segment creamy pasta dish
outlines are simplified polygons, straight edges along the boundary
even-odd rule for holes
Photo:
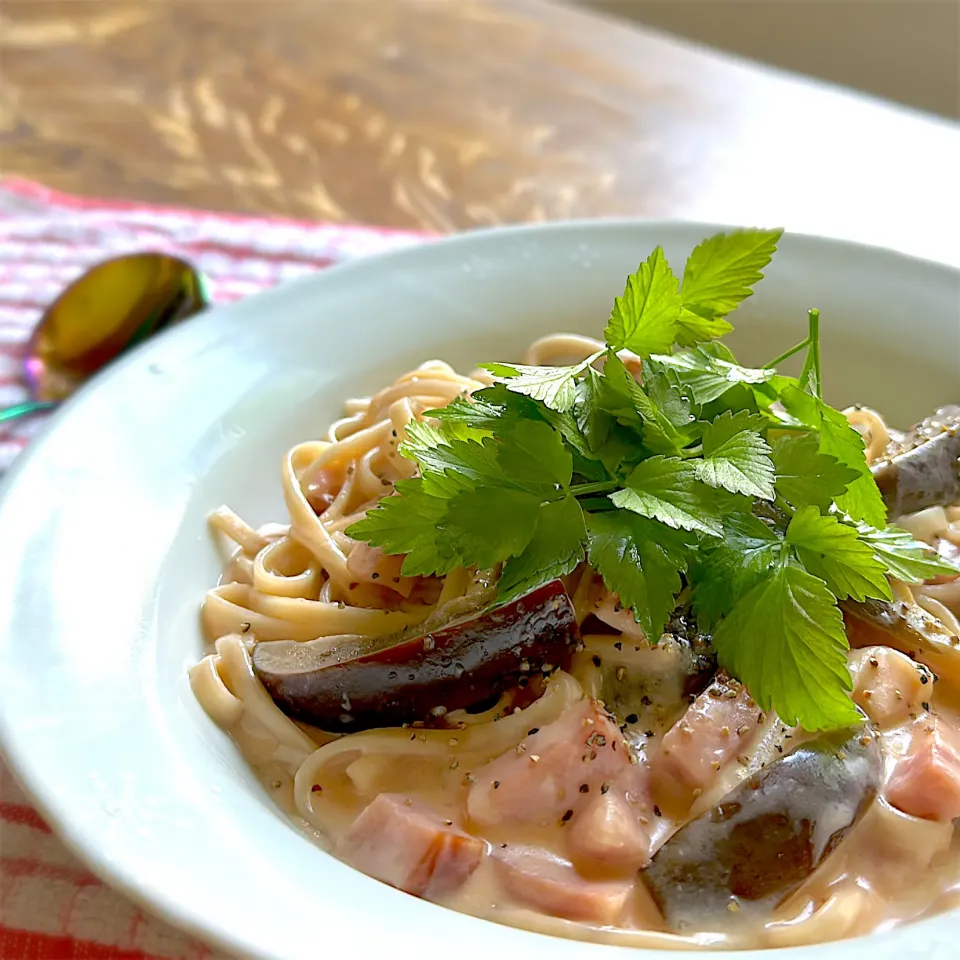
[[[257,530],[224,506],[210,516],[214,534],[226,548],[224,575],[202,602],[202,626],[210,648],[190,673],[193,691],[210,717],[231,736],[274,800],[325,850],[381,882],[456,910],[537,931],[602,942],[661,947],[777,947],[855,936],[960,906],[960,406],[946,407],[902,432],[871,408],[833,409],[821,380],[819,314],[810,310],[805,338],[763,367],[743,367],[721,340],[775,252],[779,231],[748,230],[707,238],[675,275],[658,247],[616,297],[601,340],[557,333],[533,342],[522,362],[489,362],[467,376],[432,359],[367,397],[347,400],[344,417],[287,453],[280,470],[287,517]]]

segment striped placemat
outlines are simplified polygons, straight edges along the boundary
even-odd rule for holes
[[[66,195],[25,180],[0,180],[0,408],[28,399],[20,372],[24,346],[44,307],[75,277],[100,260],[127,252],[150,250],[177,255],[195,264],[209,278],[214,301],[228,302],[324,267],[425,240],[423,235],[373,227],[320,224],[273,218],[255,218],[194,210],[158,207]],[[222,956],[149,915],[101,883],[62,845],[33,807],[0,759],[0,960],[195,960]],[[0,474],[4,471],[44,425],[43,414],[0,424]]]

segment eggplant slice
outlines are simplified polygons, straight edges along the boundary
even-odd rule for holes
[[[572,603],[559,579],[540,587],[514,601],[415,636],[404,635],[332,646],[323,638],[309,642],[275,641],[257,643],[252,655],[254,671],[275,702],[287,715],[331,732],[347,732],[414,722],[451,710],[468,707],[496,695],[534,673],[566,665],[580,639]]]
[[[847,600],[840,603],[844,616],[851,645],[857,647],[879,644],[892,647],[928,667],[937,675],[952,683],[960,682],[960,638],[951,634],[941,621],[917,604],[909,604],[903,601],[889,602],[871,599],[860,602]]]
[[[882,758],[877,736],[869,726],[817,736],[758,771],[725,797],[722,802],[683,827],[659,850],[648,868],[640,873],[671,929],[680,933],[695,929],[722,929],[743,922],[744,916],[762,920],[813,873],[861,817],[880,789]]]
[[[944,506],[960,501],[960,405],[950,405],[937,410],[935,414],[914,426],[905,436],[902,442],[893,444],[885,457],[872,465],[871,469],[890,516],[894,518],[933,506]]]
[[[717,671],[717,660],[711,637],[699,631],[691,614],[679,608],[672,617],[657,644],[637,644],[626,638],[615,643],[591,644],[589,640],[579,658],[590,659],[599,672],[595,694],[616,717],[629,741],[639,737],[638,746],[647,739],[643,731],[665,732],[682,715],[693,699],[707,687]]]

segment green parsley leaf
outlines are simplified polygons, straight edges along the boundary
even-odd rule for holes
[[[738,364],[732,352],[716,340],[732,329],[725,316],[749,295],[774,251],[781,232],[752,230],[708,238],[690,254],[680,286],[658,247],[629,279],[606,327],[607,348],[602,373],[591,365],[602,353],[566,368],[488,364],[498,382],[410,424],[400,452],[418,462],[420,477],[398,483],[395,490],[346,533],[405,557],[404,574],[445,573],[457,567],[503,567],[498,587],[501,600],[515,597],[589,560],[654,641],[658,639],[686,580],[700,628],[713,629],[721,663],[750,687],[758,702],[813,730],[855,721],[838,598],[889,598],[888,575],[913,582],[952,571],[905,532],[885,525],[883,504],[864,457],[862,440],[843,415],[821,400],[818,315],[811,311],[808,336],[774,363],[807,350],[801,380]],[[632,351],[642,359],[642,380],[631,373],[616,351]]]
[[[702,405],[698,415],[700,419],[707,422],[711,421],[724,412],[739,412],[743,411],[753,414],[761,413],[757,395],[758,385],[748,385],[739,383],[733,384],[721,398]]]
[[[871,546],[860,541],[857,530],[838,521],[836,517],[822,515],[816,505],[808,505],[797,511],[791,519],[786,532],[786,542],[794,547],[808,572],[823,580],[838,599],[852,598],[860,602],[868,598],[892,600],[893,596],[885,575],[885,565],[875,558]]]
[[[874,527],[883,527],[886,522],[886,508],[865,459],[863,439],[843,414],[791,384],[785,387],[781,394],[781,401],[787,412],[820,433],[820,452],[834,457],[857,473],[857,478],[850,482],[845,493],[835,499],[836,505],[856,521],[863,521]]]
[[[348,535],[375,545],[392,554],[407,554],[403,567],[405,575],[444,573],[459,566],[489,567],[522,552],[532,538],[543,497],[570,483],[573,459],[558,433],[543,421],[514,419],[501,422],[501,436],[480,442],[451,439],[426,423],[413,421],[407,427],[408,438],[400,449],[419,463],[422,477],[397,483],[398,496],[386,498],[362,520],[349,527]]]
[[[572,459],[560,436],[545,422],[515,419],[501,422],[499,437],[480,441],[451,438],[425,423],[414,421],[407,425],[407,439],[400,447],[401,453],[417,461],[423,473],[453,471],[468,478],[475,483],[503,487],[518,487],[546,493],[569,484],[572,471]]]
[[[574,410],[560,413],[541,406],[539,413],[559,434],[570,449],[573,460],[573,470],[574,474],[596,481],[610,478],[602,463],[595,459],[596,455],[578,426]]]
[[[609,590],[617,595],[622,605],[631,610],[651,644],[658,642],[676,603],[676,597],[683,586],[679,575],[685,568],[686,559],[695,539],[689,534],[673,530],[658,523],[620,510],[603,513],[587,514],[588,558],[590,565],[599,572]]]
[[[645,444],[652,452],[665,454],[676,453],[689,442],[685,434],[675,426],[647,394],[616,354],[609,352],[606,358],[603,375],[596,381],[599,387],[595,402],[601,409],[614,416],[622,425],[634,428],[640,432]]]
[[[677,279],[672,272],[664,256],[662,248],[658,246],[637,272],[629,277],[623,295],[616,299],[605,333],[606,344],[614,351],[627,349],[642,357],[655,353],[667,352],[675,342],[681,305]]]
[[[539,512],[534,535],[522,553],[506,561],[497,586],[499,602],[506,602],[522,595],[542,584],[549,582],[574,570],[583,559],[586,534],[583,512],[579,503],[570,495],[561,500],[543,505]]]
[[[528,396],[545,404],[549,408],[563,413],[572,408],[576,395],[576,377],[603,353],[599,352],[572,366],[533,366],[497,363],[480,364],[481,368],[487,370],[499,381],[504,383],[510,391]]]
[[[620,478],[624,477],[640,462],[650,453],[639,441],[635,434],[627,428],[615,423],[611,429],[611,433],[598,456],[611,477]]]
[[[444,558],[446,569],[435,572],[446,572],[457,567],[476,566],[480,569],[486,569],[523,552],[534,535],[542,499],[539,495],[521,490],[491,487],[462,490],[449,500],[446,511],[434,529],[439,555]]]
[[[417,461],[422,473],[442,473],[448,469],[477,483],[500,484],[503,472],[497,462],[498,442],[487,438],[480,442],[447,437],[440,431],[423,422],[413,421],[406,426],[407,439],[398,448],[404,456]]]
[[[601,463],[593,459],[594,452],[579,429],[573,411],[561,413],[547,407],[542,403],[520,394],[511,393],[502,384],[476,392],[472,400],[457,398],[447,407],[426,411],[424,416],[440,419],[440,430],[446,438],[481,440],[494,433],[510,433],[512,420],[523,419],[546,422],[558,432],[569,447],[573,456],[575,473],[592,480],[601,480],[609,478]]]
[[[620,423],[640,430],[646,424],[657,429],[674,442],[678,440],[679,434],[669,419],[626,366],[619,356],[610,351],[606,357],[602,376],[592,382],[596,404],[603,410],[615,416]]]
[[[576,425],[576,431],[586,445],[586,449],[581,451],[585,457],[596,459],[605,477],[615,475],[625,463],[632,465],[646,454],[641,442],[643,421],[629,397],[614,390],[609,379],[589,368],[578,385],[576,402],[572,412],[561,416],[572,416]],[[642,394],[639,386],[624,368],[622,390],[626,393],[633,389]],[[584,463],[579,461],[580,472],[587,476],[583,471]],[[641,395],[640,402],[646,402],[647,398]]]
[[[871,549],[876,560],[883,565],[888,576],[906,583],[917,583],[940,576],[950,576],[958,574],[956,568],[940,560],[937,554],[926,544],[916,540],[905,530],[894,525],[888,525],[884,530],[877,529],[861,523],[858,527],[860,540]]]
[[[694,611],[702,628],[709,630],[730,611],[743,595],[768,573],[781,556],[784,542],[772,529],[754,515],[747,513],[735,513],[724,520],[723,539],[704,540],[692,565],[693,599]]]
[[[602,461],[583,456],[576,449],[573,453],[573,479],[575,483],[586,482],[598,482],[610,480],[612,476]],[[619,464],[614,464],[615,471]]]
[[[693,399],[699,404],[705,404],[718,399],[737,384],[760,384],[770,380],[776,375],[774,370],[757,369],[740,366],[733,361],[729,350],[719,344],[710,344],[672,355],[654,355],[651,359],[654,363],[669,371],[679,385],[688,390]]]
[[[830,507],[834,498],[840,497],[858,476],[858,472],[840,463],[836,458],[819,452],[819,440],[809,434],[795,437],[781,437],[773,444],[772,457],[776,473],[776,488],[786,501],[795,507],[811,504],[826,512]]]
[[[860,474],[848,487],[848,491],[834,500],[837,506],[855,520],[861,520],[873,526],[884,526],[887,517],[886,508],[869,468],[865,468]],[[855,469],[858,457],[863,458],[864,443],[859,433],[851,427],[846,431],[831,426],[821,429],[821,452],[831,455]]]
[[[398,495],[384,497],[374,509],[368,511],[365,517],[351,525],[345,532],[347,536],[382,548],[386,554],[406,554],[401,571],[408,576],[445,573],[459,565],[454,553],[442,551],[437,540],[436,531],[447,513],[449,500],[459,492],[471,488],[471,482],[465,477],[455,474],[432,474],[423,478],[401,480],[394,486]]]
[[[720,663],[747,686],[763,710],[775,709],[784,723],[813,731],[856,724],[860,714],[846,693],[853,687],[846,659],[848,644],[840,611],[826,584],[806,571],[798,562],[791,560],[778,566],[774,573],[760,581],[740,599],[712,636]]]
[[[479,431],[495,430],[506,413],[506,408],[478,398],[470,400],[458,396],[449,404],[442,408],[427,410],[422,416],[441,421],[439,430],[450,437],[448,426],[456,425]],[[459,434],[454,434],[463,439]]]
[[[611,351],[606,357],[602,376],[584,381],[594,392],[594,401],[599,408],[617,418],[624,425],[642,428],[643,419],[654,420],[658,417],[652,402],[643,389],[618,356]]]
[[[502,384],[496,384],[478,391],[469,399],[458,397],[445,407],[426,411],[423,416],[440,421],[439,428],[447,437],[463,439],[482,439],[486,435],[498,435],[506,429],[507,425],[518,420],[547,420],[552,416],[561,416],[530,397],[510,391]]]
[[[503,383],[496,383],[489,387],[485,387],[472,395],[472,402],[484,403],[491,407],[501,408],[501,417],[507,419],[538,419],[546,408],[531,397],[512,391]]]
[[[788,386],[799,387],[799,382],[794,378],[777,374],[761,384],[754,384],[749,387],[757,410],[763,414],[769,420],[772,427],[790,428],[794,433],[809,431],[809,427],[801,421],[787,412],[780,402],[780,395]],[[730,393],[723,398],[729,403]]]
[[[686,263],[683,276],[682,293],[683,306],[701,317],[723,317],[734,309],[742,300],[751,295],[753,285],[763,278],[762,271],[770,262],[782,234],[782,229],[769,230],[746,230],[717,235],[705,240],[694,249]]]
[[[416,459],[419,454],[425,454],[439,447],[449,445],[450,439],[443,432],[424,421],[411,420],[407,425],[406,430],[407,438],[401,446],[401,450],[406,449],[409,459]]]
[[[726,320],[718,316],[710,315],[702,316],[685,306],[679,315],[676,342],[682,346],[688,346],[722,337],[733,330],[733,325]]]
[[[664,417],[675,429],[678,436],[689,443],[699,431],[695,423],[696,418],[691,412],[691,402],[667,371],[647,360],[643,367],[643,389]]]
[[[506,425],[501,439],[496,446],[496,461],[504,480],[513,484],[536,490],[554,485],[564,487],[570,483],[572,471],[572,458],[560,435],[546,423],[528,420],[518,420]]]
[[[703,459],[695,463],[698,479],[714,487],[767,500],[774,500],[774,466],[770,458],[770,448],[758,431],[765,424],[762,417],[743,412],[732,414],[728,412],[715,419],[705,430],[703,438]]]
[[[590,453],[595,453],[602,448],[609,435],[612,423],[612,414],[601,407],[598,401],[602,388],[600,374],[591,367],[587,370],[583,379],[577,385],[577,392],[573,412],[577,426],[585,439]]]
[[[708,535],[718,537],[722,535],[725,504],[717,495],[717,491],[698,480],[696,467],[690,462],[679,459],[656,456],[639,463],[627,478],[626,488],[611,494],[610,498],[616,506],[658,520],[672,528],[703,532]]]

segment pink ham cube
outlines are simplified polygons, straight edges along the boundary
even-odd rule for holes
[[[905,756],[899,760],[887,785],[886,796],[889,803],[906,814],[924,819],[948,822],[960,816],[960,733],[949,727],[941,718],[937,717],[923,722],[917,727]]]
[[[383,793],[370,803],[356,819],[338,844],[336,854],[364,873],[409,893],[429,899],[435,899],[462,885],[479,865],[486,853],[486,842],[466,833],[438,815],[425,804],[394,794]]]

